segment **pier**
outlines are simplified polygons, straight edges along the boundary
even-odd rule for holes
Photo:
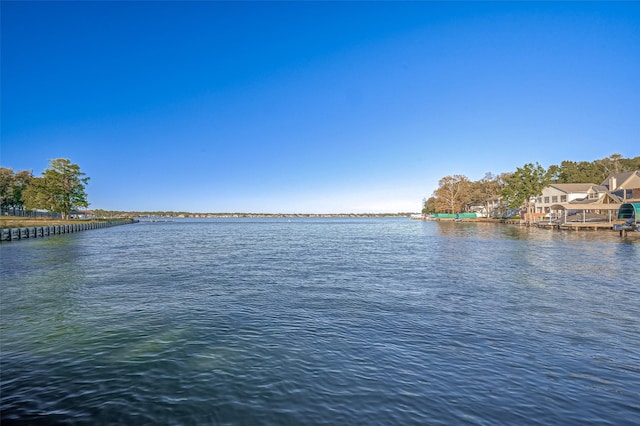
[[[553,229],[565,230],[578,231],[591,231],[612,230],[614,224],[610,222],[568,222],[564,223],[544,222],[537,222],[536,226],[540,228]]]

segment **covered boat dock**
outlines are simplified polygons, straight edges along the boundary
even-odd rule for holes
[[[569,203],[555,204],[550,206],[551,211],[561,212],[555,219],[548,222],[539,222],[537,226],[544,227],[551,227],[560,229],[581,230],[589,230],[612,229],[614,220],[617,220],[617,212],[621,205],[618,203],[590,203]]]

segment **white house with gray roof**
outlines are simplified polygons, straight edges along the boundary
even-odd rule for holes
[[[546,187],[542,191],[542,195],[536,198],[535,209],[535,213],[548,213],[552,212],[551,206],[564,203],[569,203],[578,200],[596,200],[603,196],[607,193],[607,188],[603,186],[590,183],[574,183],[570,184],[552,184]]]

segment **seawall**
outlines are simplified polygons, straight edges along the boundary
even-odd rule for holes
[[[40,238],[55,235],[71,233],[94,229],[98,229],[127,224],[136,223],[138,220],[125,219],[120,220],[115,220],[70,224],[43,226],[13,228],[4,228],[0,230],[0,242],[12,241],[35,238]]]

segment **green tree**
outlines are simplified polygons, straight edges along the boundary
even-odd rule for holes
[[[603,177],[598,183],[603,180],[609,175],[624,172],[623,168],[624,166],[622,160],[623,158],[621,154],[615,154],[609,155],[609,157],[596,161],[595,164],[599,165],[604,171]]]
[[[623,171],[628,171],[639,170],[640,168],[640,156],[638,156],[633,158],[625,159],[620,160],[622,164]]]
[[[72,164],[69,159],[59,158],[51,160],[48,168],[42,173],[42,177],[34,178],[23,194],[26,207],[32,209],[45,209],[52,212],[60,213],[63,219],[67,219],[71,211],[81,207],[88,207],[87,195],[85,189],[89,179],[85,174],[80,171],[80,167],[76,164]]]
[[[611,154],[609,157],[593,162],[598,165],[602,171],[601,178],[597,183],[604,181],[607,177],[613,174],[628,172],[640,169],[640,157],[631,158],[627,159],[623,158],[621,154]]]
[[[23,192],[29,184],[33,177],[31,171],[26,170],[15,172],[10,168],[2,168],[0,170],[0,206],[4,209],[13,209],[15,215],[15,210],[24,210]]]
[[[619,173],[631,171],[640,169],[640,157],[626,159],[620,154],[613,154],[608,157],[591,162],[585,161],[578,162],[572,161],[564,161],[559,165],[553,165],[549,167],[548,171],[551,181],[555,183],[590,183],[599,184],[605,180],[609,175]]]
[[[537,163],[533,164],[529,163],[518,169],[508,178],[507,184],[500,194],[511,208],[519,208],[525,205],[528,215],[528,219],[530,222],[533,211],[533,204],[530,199],[541,194],[543,188],[549,184],[550,180],[549,173],[541,166]]]
[[[12,168],[6,168],[2,167],[0,170],[0,205],[4,208],[8,207],[12,204],[13,196],[13,186],[15,175]]]
[[[550,181],[557,183],[591,183],[598,184],[606,178],[607,174],[603,166],[599,162],[601,160],[594,162],[588,162],[584,161],[580,162],[568,161],[563,161],[559,166],[553,165],[549,167],[548,172]]]
[[[436,212],[436,200],[433,196],[428,199],[423,199],[423,205],[422,214],[431,214]]]

